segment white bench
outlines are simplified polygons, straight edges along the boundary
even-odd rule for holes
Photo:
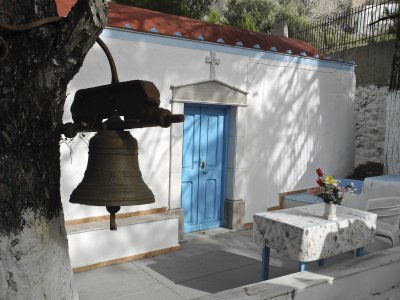
[[[279,194],[279,202],[280,208],[287,208],[301,206],[311,204],[323,203],[319,197],[313,196],[307,193],[307,189],[292,191]],[[342,205],[353,208],[366,210],[363,204],[361,195],[362,191],[363,181],[342,178],[338,178],[340,181],[340,185],[344,187],[345,186],[351,183],[353,183],[356,189],[353,193],[349,194],[344,197]]]
[[[178,237],[179,233],[178,228],[179,216],[171,212],[153,213],[152,214],[122,218],[117,218],[118,231],[109,231],[109,220],[104,220],[66,226],[71,262],[74,271],[82,271],[112,264],[155,255],[177,250],[179,249]]]

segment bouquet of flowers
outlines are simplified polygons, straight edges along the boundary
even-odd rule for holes
[[[323,174],[322,170],[319,167],[316,171],[318,178],[317,182],[318,187],[309,189],[308,192],[311,195],[316,196],[322,199],[326,203],[331,204],[335,204],[340,205],[344,196],[345,192],[350,192],[354,191],[354,186],[353,184],[342,187],[339,185],[341,180],[337,180],[332,176]]]

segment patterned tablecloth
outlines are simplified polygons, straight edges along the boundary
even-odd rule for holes
[[[322,203],[268,212],[258,213],[253,216],[253,233],[255,242],[263,247],[266,246],[277,250],[284,253],[294,260],[306,262],[326,258],[363,247],[374,239],[376,230],[376,214],[341,206],[337,206],[337,221],[328,221],[322,217],[324,210],[324,203]]]

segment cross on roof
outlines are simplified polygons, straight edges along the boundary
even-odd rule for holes
[[[207,62],[205,63],[210,63],[210,79],[215,79],[215,65],[219,65],[220,63],[220,59],[217,59],[216,56],[216,52],[214,51],[210,51],[210,56],[207,56],[205,61]]]

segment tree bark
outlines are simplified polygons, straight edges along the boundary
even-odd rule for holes
[[[392,91],[399,91],[400,89],[400,24],[398,24],[400,20],[400,14],[396,15],[397,20],[397,29],[395,47],[395,51],[392,64],[392,71],[389,88]]]
[[[389,92],[387,100],[387,108],[386,129],[384,155],[384,169],[386,174],[400,174],[400,25],[397,25],[397,30],[395,46],[395,51],[392,66],[392,71],[389,88]]]
[[[20,32],[0,31],[0,36],[6,40],[9,50],[7,58],[0,62],[0,299],[74,299],[74,290],[60,196],[60,155],[59,151],[60,131],[67,85],[82,65],[85,56],[106,23],[107,15],[105,0],[79,0],[68,16],[57,22]],[[54,0],[2,0],[0,4],[0,10],[7,12],[13,16],[12,24],[16,25],[25,24],[48,17],[57,16]],[[10,17],[0,14],[0,24],[10,24]]]

